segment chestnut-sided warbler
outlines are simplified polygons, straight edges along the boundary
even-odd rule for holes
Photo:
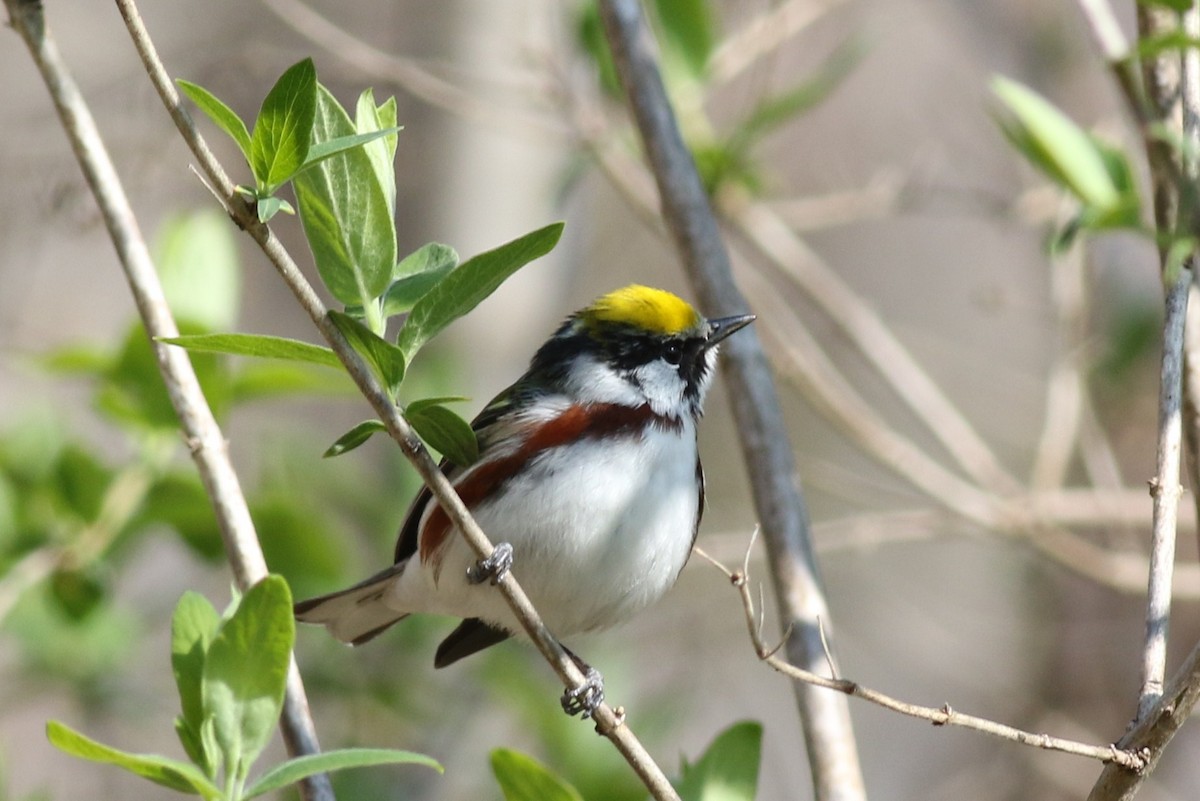
[[[324,625],[338,640],[358,646],[411,613],[444,614],[465,619],[436,650],[435,667],[445,666],[522,631],[506,601],[483,581],[514,564],[518,579],[551,631],[561,636],[609,628],[659,599],[674,583],[691,553],[704,507],[704,479],[697,448],[697,425],[715,366],[718,343],[755,319],[750,314],[707,320],[685,301],[666,291],[635,285],[611,292],[569,317],[537,352],[525,374],[484,408],[472,424],[479,441],[479,459],[469,467],[442,466],[484,532],[498,544],[492,558],[480,562],[425,488],[412,503],[400,532],[393,565],[349,589],[298,603],[294,610],[299,621]],[[601,676],[576,657],[589,682],[563,696],[564,709],[588,715],[603,699]]]

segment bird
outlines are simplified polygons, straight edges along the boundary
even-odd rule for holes
[[[484,532],[497,544],[490,558],[480,561],[426,487],[414,499],[401,526],[392,565],[349,588],[296,603],[294,610],[298,622],[322,625],[344,644],[361,645],[414,612],[447,615],[463,619],[436,650],[434,665],[440,669],[523,631],[501,593],[486,584],[511,568],[551,632],[558,638],[610,628],[650,606],[674,585],[694,546],[704,509],[705,482],[698,449],[697,428],[717,363],[718,344],[756,319],[751,313],[706,320],[691,304],[671,292],[636,284],[606,293],[567,318],[534,355],[525,374],[486,405],[471,424],[480,446],[477,460],[466,466],[442,462],[442,469]],[[566,712],[589,717],[604,699],[602,675],[566,649],[586,676],[584,684],[566,691],[561,701]]]

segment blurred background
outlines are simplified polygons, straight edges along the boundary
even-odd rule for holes
[[[665,19],[664,62],[684,127],[727,224],[739,276],[775,364],[830,599],[830,631],[843,675],[901,698],[1099,744],[1117,740],[1135,709],[1154,440],[1160,290],[1154,249],[1133,238],[1106,236],[1052,257],[1048,243],[1071,209],[1014,155],[995,123],[989,80],[1001,73],[1042,91],[1081,124],[1133,148],[1116,96],[1073,2],[754,0],[711,6],[711,43],[703,55]],[[42,734],[51,716],[129,750],[181,754],[170,732],[177,705],[169,663],[169,614],[189,587],[224,606],[230,583],[211,516],[160,398],[114,253],[21,40],[0,36],[0,173],[5,189],[0,224],[0,799],[172,797],[168,791],[54,751]],[[468,418],[513,378],[561,318],[602,292],[636,280],[692,296],[661,230],[629,128],[595,58],[596,17],[584,4],[535,1],[146,3],[141,10],[170,72],[209,88],[248,120],[283,69],[311,54],[323,82],[347,105],[367,86],[399,103],[397,223],[401,253],[442,241],[467,257],[561,218],[568,227],[557,250],[519,273],[424,354],[411,375],[421,392],[471,395]],[[575,783],[587,798],[642,798],[638,785],[607,744],[558,710],[558,683],[532,650],[512,643],[440,672],[431,657],[450,620],[409,621],[364,649],[346,650],[320,631],[302,629],[296,646],[323,745],[377,745],[425,751],[444,763],[446,775],[394,767],[347,773],[336,780],[341,798],[499,798],[486,758],[498,746],[524,748]],[[418,479],[381,437],[334,461],[321,452],[370,411],[337,377],[209,358],[204,364],[273,569],[286,574],[298,596],[331,590],[383,566]],[[605,673],[609,694],[669,773],[738,719],[765,723],[760,798],[810,798],[811,791],[790,684],[754,659],[736,594],[713,566],[693,558],[673,593],[634,624],[569,644]],[[165,262],[210,261],[231,329],[317,340],[310,324],[256,248],[222,221],[140,67],[115,8],[103,3],[48,3],[48,21],[92,108],[146,232]],[[1065,799],[1085,796],[1100,765],[926,724],[852,702],[868,791],[873,799]],[[700,435],[710,494],[700,546],[725,564],[740,564],[756,522],[722,387],[717,386]],[[1198,637],[1195,520],[1186,495],[1172,666]],[[1141,797],[1186,798],[1199,780],[1195,730],[1185,727]],[[200,125],[237,181],[248,179],[234,146],[204,121]],[[308,258],[296,219],[278,216],[273,226],[303,264]],[[767,580],[760,545],[749,559],[752,579]],[[768,605],[767,640],[779,636]]]

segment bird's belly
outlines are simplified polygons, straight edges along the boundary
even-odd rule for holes
[[[698,513],[697,458],[694,432],[689,425],[684,432],[650,430],[641,441],[633,437],[605,442],[590,440],[548,450],[538,456],[495,497],[473,509],[477,521],[493,543],[508,542],[514,547],[513,572],[553,632],[563,635],[611,626],[657,600],[673,584],[690,553]],[[495,588],[467,585],[464,572],[477,559],[459,535],[452,537],[432,591],[445,613],[478,618],[512,629],[513,617]]]

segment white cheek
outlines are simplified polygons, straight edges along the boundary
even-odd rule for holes
[[[616,403],[631,406],[642,404],[643,400],[637,389],[608,366],[591,355],[578,360],[571,370],[566,382],[566,393],[578,401],[585,403]]]
[[[658,414],[673,415],[678,413],[682,402],[684,387],[684,381],[680,378],[677,368],[661,360],[656,360],[635,369],[633,374],[651,408]]]

